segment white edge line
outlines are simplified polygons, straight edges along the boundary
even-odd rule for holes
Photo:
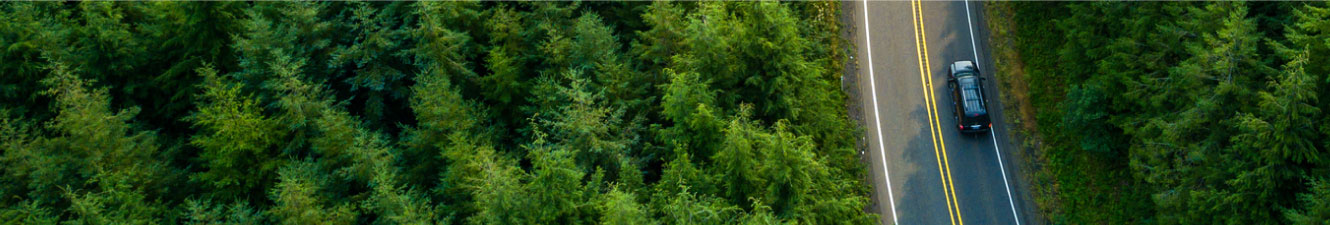
[[[1010,187],[1003,164],[1000,151],[999,150],[1000,148],[996,140],[997,138],[995,131],[995,129],[990,129],[990,134],[992,138],[994,146],[995,154],[997,157],[1002,175],[1007,195],[1012,211],[1014,219],[1017,225],[1020,224],[1019,216],[1015,207],[1013,199],[1010,191]],[[967,24],[969,27],[972,45],[972,49],[974,52],[974,63],[978,69],[980,66],[980,60],[977,54],[977,48],[973,30],[973,24],[970,13],[969,0],[964,1],[967,17]]]
[[[863,1],[865,27],[864,27],[866,50],[867,48],[867,58],[870,77],[870,86],[874,112],[876,131],[879,144],[880,155],[884,173],[884,178],[887,182],[887,186],[889,199],[889,204],[892,211],[892,218],[893,224],[899,224],[896,211],[894,205],[894,194],[892,193],[888,167],[886,163],[884,146],[880,122],[880,112],[878,112],[878,104],[874,78],[874,74],[872,61],[871,42],[870,34],[869,30],[871,26],[869,24],[867,0]]]

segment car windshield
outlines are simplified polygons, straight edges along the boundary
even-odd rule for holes
[[[964,106],[964,113],[969,116],[975,116],[987,113],[984,108],[982,96],[980,94],[980,90],[978,78],[972,77],[963,77],[958,80],[958,85],[961,89],[960,92]]]

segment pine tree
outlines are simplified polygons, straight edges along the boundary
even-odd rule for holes
[[[183,203],[185,210],[185,224],[194,225],[256,225],[265,223],[265,214],[261,211],[257,211],[253,209],[245,202],[240,202],[229,205],[216,205],[207,200],[188,200]]]
[[[622,192],[616,188],[604,195],[604,199],[602,204],[599,208],[603,215],[599,223],[603,225],[635,225],[639,224],[644,225],[656,224],[649,215],[646,208],[635,200],[635,194]]]
[[[1324,178],[1311,178],[1307,185],[1309,187],[1307,193],[1298,194],[1300,207],[1295,207],[1284,211],[1284,217],[1293,224],[1304,225],[1325,224],[1326,221],[1330,221],[1330,203],[1326,202],[1330,197],[1330,186]]]
[[[191,106],[199,100],[195,98],[200,89],[195,84],[202,82],[204,78],[195,75],[195,69],[206,66],[211,66],[223,71],[234,71],[236,55],[231,47],[232,39],[226,38],[239,31],[238,18],[242,13],[243,4],[236,2],[215,2],[199,3],[163,2],[154,4],[131,4],[132,7],[140,9],[145,16],[140,26],[141,39],[149,41],[144,44],[148,51],[155,54],[147,54],[149,62],[139,68],[147,74],[157,73],[144,82],[145,87],[135,91],[144,93],[145,97],[141,103],[148,119],[161,121],[156,123],[163,128],[163,133],[188,133],[186,128],[190,127],[187,121],[175,120],[189,115]]]
[[[528,224],[537,222],[535,210],[534,199],[529,197],[530,189],[521,183],[527,175],[517,167],[513,162],[496,155],[493,150],[481,147],[476,149],[474,157],[469,161],[463,162],[469,167],[481,172],[461,179],[473,184],[466,187],[473,194],[476,214],[467,218],[467,222],[471,224]],[[448,171],[461,171],[451,167]]]
[[[852,148],[854,128],[844,114],[843,95],[834,84],[845,58],[833,3],[724,3],[400,2],[396,3],[298,2],[213,3],[207,2],[6,2],[0,8],[0,223],[41,224],[173,224],[441,224],[601,224],[866,223],[873,221],[865,210],[867,190],[855,177],[861,167]],[[1244,111],[1263,121],[1274,121],[1266,112]]]
[[[1290,43],[1287,47],[1280,46],[1276,48],[1282,50],[1282,55],[1295,55],[1300,48],[1308,52],[1306,56],[1309,62],[1325,62],[1330,59],[1324,58],[1330,51],[1330,44],[1324,41],[1330,37],[1330,6],[1321,1],[1320,3],[1307,3],[1292,11],[1296,21],[1287,28],[1285,35]],[[1306,68],[1308,74],[1321,75],[1330,73],[1330,67],[1322,63],[1309,63]]]
[[[351,40],[347,43],[333,47],[328,65],[335,71],[349,73],[343,81],[350,85],[350,92],[359,99],[363,99],[364,118],[377,124],[392,124],[395,118],[399,118],[402,103],[408,95],[406,77],[411,72],[407,54],[402,54],[413,45],[409,23],[412,17],[404,14],[413,14],[408,2],[396,2],[383,4],[360,2],[352,3],[344,13],[350,15],[337,25],[345,26]],[[381,127],[374,128],[392,128],[388,126]]]
[[[0,6],[0,42],[3,50],[0,53],[0,77],[0,106],[17,115],[28,115],[38,121],[49,119],[52,113],[46,105],[51,101],[47,95],[38,94],[42,89],[41,81],[49,73],[46,69],[48,63],[40,57],[49,48],[56,48],[59,34],[66,31],[57,28],[54,18],[61,18],[69,12],[59,9],[57,4],[50,2],[9,2]]]
[[[57,163],[46,168],[31,172],[35,200],[55,202],[51,192],[62,191],[63,200],[68,201],[72,223],[97,223],[102,224],[117,221],[132,223],[152,223],[159,220],[166,209],[157,201],[168,192],[160,188],[176,181],[162,160],[152,132],[135,132],[128,123],[137,112],[137,108],[126,109],[118,113],[112,113],[106,89],[89,89],[89,82],[78,77],[59,61],[52,65],[52,76],[42,82],[51,88],[44,93],[54,96],[59,113],[47,128],[61,135],[46,140],[48,152],[42,153],[48,162]]]
[[[666,144],[690,150],[691,155],[709,158],[717,149],[722,137],[721,132],[724,123],[718,119],[714,108],[716,91],[711,89],[707,84],[697,73],[689,72],[677,72],[671,69],[663,69],[664,73],[671,78],[671,82],[665,85],[661,105],[663,109],[662,115],[666,121],[675,123],[660,137],[674,142]]]
[[[439,157],[444,149],[454,146],[452,137],[460,135],[465,139],[485,137],[475,134],[487,119],[478,104],[463,98],[460,85],[454,85],[452,81],[477,76],[469,68],[463,49],[472,44],[468,36],[463,33],[452,30],[447,15],[465,14],[469,6],[462,3],[423,2],[417,13],[423,17],[413,34],[419,39],[418,45],[409,52],[414,53],[415,62],[420,71],[413,79],[415,83],[411,88],[409,103],[417,122],[415,127],[407,128],[403,141],[406,146],[403,156],[408,176],[403,178],[413,184],[434,183],[444,167]]]
[[[323,193],[331,180],[322,174],[317,165],[311,162],[305,161],[290,164],[279,171],[279,182],[270,191],[270,197],[276,205],[267,210],[269,214],[282,224],[354,224],[358,215],[353,206],[348,204],[337,204],[329,202]]]
[[[25,224],[48,225],[53,225],[58,224],[57,217],[47,208],[41,206],[35,202],[24,201],[5,208],[0,208],[0,223],[11,224]]]
[[[640,71],[644,71],[659,80],[669,79],[661,69],[674,65],[672,58],[682,50],[683,28],[685,24],[679,22],[685,19],[683,10],[676,3],[665,1],[654,1],[642,15],[642,20],[651,29],[636,32],[637,38],[633,43],[631,52],[639,62]]]
[[[523,189],[529,192],[531,216],[533,223],[586,223],[593,220],[583,213],[595,206],[587,203],[596,196],[589,196],[583,191],[585,186],[582,181],[587,174],[577,166],[577,162],[574,158],[575,151],[545,142],[542,137],[538,137],[536,141],[526,146],[529,152],[528,158],[532,161],[533,169],[530,176],[530,180]],[[596,185],[594,178],[591,184]]]
[[[209,185],[222,197],[244,197],[245,193],[260,191],[271,184],[276,175],[275,171],[284,164],[285,160],[273,160],[279,155],[273,147],[283,138],[285,131],[276,119],[265,116],[262,108],[252,95],[242,94],[243,84],[224,79],[212,67],[206,66],[196,70],[205,81],[200,86],[204,91],[197,111],[185,120],[193,122],[200,131],[189,142],[203,151],[199,155],[199,161],[204,163],[209,169],[205,172],[197,174],[192,178]]]
[[[550,142],[569,151],[584,172],[589,173],[598,168],[616,168],[619,161],[624,156],[631,141],[624,132],[622,117],[624,112],[618,108],[611,108],[606,102],[601,91],[590,86],[587,78],[581,77],[581,73],[573,70],[563,74],[565,79],[571,80],[571,84],[567,86],[556,84],[554,80],[548,79],[541,84],[555,91],[548,102],[541,102],[554,107],[547,115],[541,115],[539,125],[550,132]]]
[[[723,200],[705,195],[700,195],[692,193],[684,189],[683,191],[675,194],[660,206],[656,208],[662,215],[661,222],[667,224],[722,224],[735,223],[738,215],[742,210],[735,206],[725,204]]]
[[[719,185],[723,190],[717,195],[724,196],[730,204],[750,206],[755,204],[751,201],[766,201],[771,199],[764,199],[768,182],[766,175],[768,167],[763,164],[768,157],[765,150],[759,146],[761,142],[768,141],[766,134],[746,118],[747,114],[741,114],[740,118],[730,121],[724,131],[724,141],[721,148],[712,156],[713,168],[708,172],[719,175]],[[746,113],[746,109],[740,109]]]

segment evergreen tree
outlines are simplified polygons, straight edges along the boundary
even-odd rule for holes
[[[256,225],[265,223],[265,214],[261,211],[253,210],[245,201],[230,205],[214,205],[211,201],[205,200],[188,200],[183,203],[186,211],[185,214],[186,220],[185,224],[196,225]]]
[[[134,107],[112,114],[107,89],[89,89],[89,82],[78,77],[60,62],[53,64],[51,77],[43,81],[50,88],[45,93],[53,96],[59,113],[48,125],[49,129],[61,135],[45,140],[45,152],[41,153],[39,160],[52,163],[45,168],[29,172],[33,198],[38,201],[57,202],[53,192],[60,192],[63,197],[59,202],[68,202],[71,222],[103,224],[120,221],[131,223],[153,223],[160,220],[165,209],[159,201],[170,190],[163,190],[166,184],[178,182],[162,161],[152,132],[139,132],[132,130],[128,123],[138,110]]]
[[[0,210],[0,223],[13,224],[27,224],[50,225],[58,224],[57,217],[52,214],[49,209],[41,206],[35,202],[24,202],[14,204]]]
[[[845,99],[833,83],[843,70],[846,41],[840,38],[836,3],[392,2],[388,3],[340,2],[0,2],[0,223],[39,224],[364,224],[593,224],[871,223],[866,207],[867,189],[856,177],[861,168],[852,147],[854,130],[840,105]],[[1243,111],[1266,122],[1280,117],[1257,111]]]
[[[195,84],[203,82],[205,78],[195,75],[195,69],[206,66],[215,67],[223,71],[232,71],[235,63],[235,53],[231,47],[232,39],[226,38],[239,31],[238,20],[242,13],[242,4],[238,2],[212,2],[196,4],[177,2],[163,2],[152,4],[137,4],[133,6],[141,9],[146,17],[141,25],[144,40],[153,40],[145,44],[148,50],[155,53],[148,58],[152,63],[146,63],[146,74],[158,73],[145,83],[147,88],[140,90],[146,94],[143,105],[149,119],[162,121],[163,132],[182,133],[191,125],[182,120],[171,121],[172,118],[181,118],[189,115],[191,106],[199,100],[194,98],[200,90]]]
[[[681,148],[690,149],[693,156],[711,156],[721,141],[723,122],[716,117],[713,107],[715,99],[715,91],[709,88],[697,73],[687,72],[678,73],[670,69],[664,69],[664,73],[671,78],[671,82],[665,85],[661,105],[664,111],[661,113],[665,120],[675,123],[661,137],[675,142],[669,144]]]
[[[658,206],[657,210],[662,214],[662,222],[668,224],[720,224],[735,223],[736,218],[741,211],[738,207],[725,204],[719,199],[703,195],[699,195],[688,192],[686,189],[681,192],[675,194],[667,199],[662,206]]]
[[[512,224],[535,223],[536,219],[532,209],[534,200],[528,197],[528,188],[521,183],[526,174],[510,161],[502,158],[489,149],[481,147],[476,149],[475,154],[471,161],[464,162],[466,166],[481,172],[462,179],[471,184],[467,186],[473,196],[476,214],[467,218],[467,222],[471,224]],[[450,167],[449,171],[459,171]]]
[[[350,92],[358,99],[363,99],[364,119],[375,122],[369,124],[392,124],[400,121],[391,119],[402,117],[401,112],[397,112],[408,94],[407,89],[407,74],[411,73],[409,62],[404,54],[413,44],[410,23],[415,17],[403,15],[414,13],[408,2],[395,2],[383,4],[362,2],[351,3],[343,14],[350,17],[335,25],[345,26],[351,37],[350,43],[338,45],[332,48],[328,64],[335,73],[346,71],[350,73],[343,82],[350,85]],[[389,126],[376,128],[393,128]]]
[[[541,115],[540,125],[550,132],[550,141],[573,154],[580,167],[587,174],[598,168],[616,168],[618,161],[623,157],[630,142],[622,127],[622,110],[607,107],[601,91],[589,86],[587,79],[575,70],[564,74],[564,78],[572,81],[568,87],[552,83],[553,79],[546,79],[542,86],[553,86],[554,92],[548,104],[557,108],[546,115]]]
[[[604,195],[605,199],[600,208],[603,215],[598,224],[608,225],[612,224],[617,225],[635,225],[639,224],[644,225],[655,224],[655,222],[649,217],[645,208],[635,200],[635,196],[631,193],[626,193],[621,191],[616,188]]]
[[[329,179],[326,175],[321,174],[321,169],[314,163],[306,161],[290,164],[279,171],[279,181],[270,191],[270,197],[276,204],[268,210],[268,214],[281,224],[354,224],[358,215],[353,206],[348,204],[340,204],[330,203],[323,192],[327,190]]]
[[[57,36],[63,32],[53,20],[69,14],[54,3],[24,2],[9,2],[0,6],[0,14],[4,15],[0,22],[0,43],[4,43],[0,52],[0,68],[0,102],[0,106],[17,115],[27,115],[35,117],[34,120],[41,121],[49,119],[51,112],[47,105],[51,101],[48,96],[38,94],[42,89],[41,81],[49,73],[46,69],[48,63],[40,55],[56,46]]]
[[[272,183],[276,170],[284,164],[285,160],[273,160],[278,155],[274,148],[278,141],[282,140],[285,133],[277,120],[264,115],[261,107],[252,96],[240,94],[243,84],[223,79],[210,65],[196,70],[205,81],[200,86],[204,91],[197,112],[185,119],[194,123],[201,133],[192,137],[190,143],[202,150],[198,160],[209,168],[206,172],[195,174],[193,178],[212,187],[223,197],[245,197],[246,193],[260,192]]]
[[[1309,179],[1307,186],[1309,186],[1307,193],[1297,195],[1301,205],[1300,209],[1292,209],[1284,211],[1284,216],[1293,224],[1304,225],[1323,224],[1327,221],[1330,221],[1330,203],[1325,202],[1330,198],[1330,185],[1323,179]]]
[[[678,22],[685,19],[683,10],[675,3],[667,1],[653,1],[642,15],[642,20],[650,29],[635,33],[638,37],[633,43],[631,53],[639,62],[639,70],[650,74],[657,79],[669,79],[661,69],[673,66],[672,57],[682,50],[681,43],[685,35],[681,32],[685,24]]]

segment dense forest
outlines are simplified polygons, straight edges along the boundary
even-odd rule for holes
[[[722,224],[869,224],[879,217],[865,211],[871,202],[855,149],[856,125],[848,119],[839,82],[848,49],[841,35],[838,2],[9,2],[0,3],[0,224]],[[1242,104],[1242,124],[1254,133],[1234,141],[1268,138],[1293,124],[1321,119],[1314,103],[1289,118]],[[1275,101],[1306,101],[1321,78],[1301,78],[1289,93],[1257,94]],[[1276,154],[1278,165],[1301,169],[1328,159],[1292,150],[1293,155]],[[1279,171],[1279,190],[1307,190],[1302,173]],[[1318,131],[1297,133],[1295,146],[1322,149]],[[1310,58],[1305,74],[1320,74],[1320,52]],[[1268,201],[1293,204],[1295,196],[1279,193]],[[1271,64],[1257,54],[1239,63]],[[1277,75],[1242,75],[1240,79],[1258,80]],[[1275,90],[1252,82],[1253,90]]]
[[[1050,209],[1052,222],[1064,224],[1327,224],[1330,220],[1330,125],[1330,57],[1330,6],[1323,2],[1018,2],[1001,4],[1011,8],[1016,45],[1033,106],[1037,112],[1038,133],[1046,142],[1043,147],[1044,170],[1052,174],[1053,191],[1035,191],[1052,194],[1058,204]]]

